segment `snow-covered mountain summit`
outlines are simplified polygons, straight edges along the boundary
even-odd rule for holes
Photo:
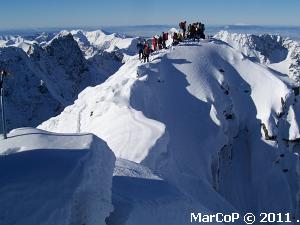
[[[293,81],[259,63],[255,63],[239,51],[219,40],[204,41],[198,42],[186,42],[168,50],[153,54],[150,64],[141,64],[134,56],[103,84],[85,89],[73,105],[69,106],[58,116],[43,123],[39,128],[57,132],[91,132],[106,141],[116,156],[142,164],[150,168],[183,193],[200,208],[213,212],[223,211],[252,212],[272,211],[277,212],[287,211],[295,216],[299,215],[299,187],[297,180],[300,174],[296,165],[300,162],[297,156],[298,146],[295,141],[299,137],[298,120],[299,97],[293,92]]]
[[[77,133],[73,135],[61,135],[34,130],[35,134],[30,134],[31,129],[13,136],[14,131],[9,135],[9,139],[1,143],[7,153],[17,158],[23,146],[27,146],[26,135],[35,139],[34,145],[39,145],[40,141],[77,146],[84,152],[85,148],[91,149],[92,142],[81,135],[86,132],[94,134],[106,142],[117,158],[114,175],[106,173],[106,181],[112,177],[112,188],[101,193],[89,186],[103,201],[102,194],[112,199],[104,198],[107,205],[99,218],[93,213],[87,217],[93,221],[104,221],[108,225],[144,225],[190,224],[190,212],[207,214],[226,213],[253,213],[258,214],[262,212],[289,213],[292,220],[300,219],[300,162],[299,129],[300,101],[297,76],[292,76],[289,71],[290,63],[298,63],[297,43],[275,36],[237,36],[227,33],[220,33],[214,38],[197,42],[187,40],[178,45],[151,54],[151,63],[141,63],[134,51],[137,39],[113,35],[108,35],[101,31],[89,32],[78,30],[70,32],[64,31],[54,35],[42,34],[27,50],[14,46],[0,48],[0,65],[15,74],[6,82],[10,129],[29,123],[43,130],[60,133]],[[86,211],[72,202],[67,207],[75,205],[75,216],[68,217],[76,224],[85,222]],[[102,207],[93,201],[86,202],[83,194],[82,205],[93,203],[92,211]],[[80,167],[85,158],[77,157],[73,165]],[[87,177],[89,181],[96,177],[95,170],[91,170]],[[114,208],[109,217],[110,203]],[[21,112],[12,117],[12,112]],[[113,163],[113,156],[107,163]],[[241,220],[234,224],[244,224]]]
[[[287,75],[299,83],[300,79],[300,43],[292,40],[288,38],[283,38],[277,35],[271,35],[267,34],[261,35],[254,35],[244,34],[230,33],[226,31],[222,31],[213,36],[216,38],[225,41],[233,47],[241,51],[246,55],[258,62],[265,64],[274,69],[282,73]]]
[[[101,51],[110,52],[120,51],[120,53],[125,53],[128,55],[136,55],[136,50],[137,38],[132,38],[117,34],[116,33],[110,34],[100,30],[92,31],[73,30],[69,32],[74,36],[74,37],[83,51],[85,52],[87,57],[91,57],[97,52]],[[92,49],[90,49],[93,48],[93,52]]]

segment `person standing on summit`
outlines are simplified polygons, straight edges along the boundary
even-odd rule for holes
[[[186,36],[186,23],[188,22],[184,21],[182,22],[180,22],[179,25],[180,29],[182,29],[183,33],[183,38],[187,37]]]
[[[157,38],[154,36],[152,39],[152,43],[153,51],[156,51],[157,49]]]
[[[158,40],[157,41],[158,45],[158,49],[161,50],[162,48],[163,40],[162,36],[159,36]]]
[[[149,58],[151,51],[148,45],[149,44],[145,44],[143,51],[144,64],[146,61],[149,62]]]
[[[137,47],[139,55],[139,60],[141,60],[143,55],[143,50],[144,46],[142,42],[140,41],[137,43]]]
[[[166,42],[168,39],[168,33],[162,32],[162,45],[165,50],[166,48]]]

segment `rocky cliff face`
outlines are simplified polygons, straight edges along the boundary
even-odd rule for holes
[[[37,125],[41,121],[59,113],[64,108],[62,103],[55,98],[48,87],[48,83],[44,82],[41,70],[36,67],[35,63],[21,48],[9,47],[7,48],[0,48],[0,66],[8,71],[12,74],[5,79],[5,100],[7,119],[7,126],[9,130],[17,127],[33,125]]]

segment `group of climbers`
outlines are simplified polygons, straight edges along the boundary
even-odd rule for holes
[[[176,45],[180,43],[178,42],[182,42],[184,39],[184,37],[182,33],[178,32],[179,33],[175,32],[173,34],[173,41],[172,45]]]
[[[158,36],[160,37],[154,36],[152,39],[152,46],[153,51],[161,50],[162,49],[166,49],[166,42],[168,39],[169,34],[164,32],[162,32],[162,35]]]
[[[186,30],[186,21],[182,22],[180,22],[179,25],[180,28],[183,32],[183,37],[186,38],[190,39],[193,38],[194,40],[197,39],[205,39],[205,35],[204,33],[205,29],[205,25],[203,23],[199,22],[193,23],[188,25],[188,27]],[[188,32],[185,31],[187,30]]]
[[[188,27],[188,34],[187,38],[200,39],[205,39],[205,35],[204,33],[205,29],[205,25],[204,24],[200,22],[195,22],[197,23],[190,24]]]
[[[166,42],[168,39],[169,34],[164,32],[162,32],[162,35],[158,36],[159,37],[155,36],[151,39],[153,40],[147,40],[139,41],[137,44],[137,46],[139,54],[139,59],[141,60],[143,59],[145,63],[146,61],[149,62],[149,57],[151,53],[158,50],[165,49],[167,48],[166,43]]]
[[[139,41],[137,45],[138,50],[139,54],[139,59],[144,61],[145,62],[149,62],[149,57],[151,53],[162,49],[166,49],[167,48],[167,44],[166,43],[169,38],[169,33],[165,32],[161,32],[163,33],[159,36],[155,36],[151,39],[147,40]],[[186,39],[198,39],[205,39],[205,33],[204,35],[205,28],[204,24],[200,22],[193,23],[188,25],[188,27],[187,28],[187,23],[188,22],[184,21],[179,23],[179,28],[183,31],[181,32],[174,32],[172,37],[173,41],[172,45],[176,45]]]
[[[205,29],[205,25],[203,23],[199,22],[193,23],[188,25],[188,29],[187,26],[187,22],[185,21],[179,23],[179,28],[182,30],[183,38],[188,38],[188,39],[192,38],[197,39],[205,39],[205,35],[204,33]],[[186,32],[187,31],[189,32]]]
[[[188,29],[187,26],[187,22],[185,21],[179,23],[179,27],[182,31],[182,33],[180,32],[176,33],[176,31],[173,35],[173,45],[177,45],[177,44],[185,39],[192,39],[195,41],[197,38],[199,42],[200,39],[205,39],[205,35],[204,33],[205,29],[205,25],[203,23],[199,22],[193,23],[188,25]]]

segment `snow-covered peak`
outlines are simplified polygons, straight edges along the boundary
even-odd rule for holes
[[[90,31],[78,30],[63,30],[56,34],[48,34],[44,33],[34,39],[36,41],[43,45],[51,43],[55,39],[66,36],[71,34],[78,44],[87,59],[92,57],[100,53],[106,52],[111,53],[118,51],[120,54],[134,55],[136,51],[137,38],[131,38],[124,35],[119,34],[115,33],[110,34],[101,30]]]
[[[284,48],[283,43],[285,39],[279,36],[266,34],[260,35],[245,34],[231,33],[227,31],[221,31],[214,36],[214,37],[218,39],[222,40],[226,42],[236,49],[240,50],[246,55],[253,58],[258,61],[262,63],[276,63],[286,59],[287,55],[287,50]]]
[[[54,33],[50,33],[44,32],[40,34],[37,34],[34,38],[34,40],[40,44],[42,46],[46,45],[49,42],[57,35]]]
[[[46,52],[48,53],[50,57],[54,57],[57,61],[59,65],[60,65],[65,69],[66,73],[74,77],[78,76],[83,73],[87,70],[87,67],[85,63],[85,59],[81,50],[71,34],[69,33],[62,34],[60,34],[57,36],[47,45],[45,47]]]
[[[37,43],[33,40],[27,40],[20,36],[0,36],[0,48],[7,47],[17,47],[22,49],[26,52],[27,52],[32,44]]]
[[[287,120],[288,110],[296,100],[292,91],[279,74],[258,63],[253,62],[239,51],[218,40],[203,40],[199,42],[186,42],[170,49],[155,53],[151,57],[151,63],[141,64],[137,58],[131,58],[120,69],[103,84],[85,89],[73,105],[69,106],[58,116],[43,123],[39,127],[46,130],[60,132],[91,132],[104,139],[117,156],[150,167],[164,179],[186,194],[192,197],[206,209],[218,211],[216,205],[221,204],[222,210],[247,211],[259,212],[266,209],[276,212],[287,208],[295,215],[298,203],[295,197],[298,189],[293,182],[296,178],[295,168],[296,156],[289,151],[282,140],[285,136],[282,130],[288,131],[288,139],[297,136],[297,118],[291,113]],[[283,168],[272,163],[283,151],[286,157],[282,160],[289,168]],[[266,192],[264,187],[273,187]],[[289,178],[285,172],[291,170]],[[239,185],[231,185],[238,181]],[[280,185],[280,190],[274,187]]]
[[[88,32],[78,30],[59,34],[43,47],[35,44],[26,55],[20,48],[21,58],[13,47],[7,48],[2,56],[6,61],[5,66],[19,76],[18,82],[7,81],[8,89],[6,97],[8,101],[9,119],[24,122],[28,117],[37,121],[36,116],[51,111],[57,103],[64,107],[69,104],[59,115],[47,120],[38,127],[48,131],[66,133],[77,133],[78,137],[85,136],[86,132],[94,134],[104,140],[117,157],[123,158],[117,161],[112,191],[115,210],[106,221],[110,224],[127,224],[164,225],[172,222],[177,225],[185,224],[193,211],[209,214],[217,212],[288,212],[295,218],[300,215],[299,186],[296,181],[300,178],[299,161],[299,139],[300,103],[299,90],[294,88],[295,82],[286,76],[267,67],[278,70],[290,59],[299,59],[296,50],[291,54],[289,49],[297,49],[297,45],[279,37],[270,35],[251,37],[244,35],[235,37],[230,45],[216,39],[202,40],[198,42],[187,40],[175,46],[155,52],[150,56],[150,63],[141,63],[137,56],[127,56],[122,67],[118,54],[128,55],[131,48],[136,52],[135,39],[129,45],[125,45],[128,39],[116,41],[123,37],[106,34],[102,31]],[[117,71],[102,83],[88,88],[90,79],[106,68]],[[81,138],[73,143],[80,148],[87,142]],[[79,73],[77,67],[83,64],[89,70]],[[69,137],[72,144],[74,139],[68,135],[62,140],[68,144]],[[222,33],[224,38],[231,35],[228,33]],[[30,110],[31,105],[36,105],[35,109]],[[44,136],[53,136],[50,132]],[[29,135],[33,140],[35,135]]]
[[[241,51],[247,56],[256,61],[267,65],[272,68],[284,74],[286,74],[293,79],[298,82],[300,81],[300,46],[299,42],[294,41],[288,38],[284,38],[280,36],[276,35],[272,35],[266,34],[261,35],[245,34],[231,33],[227,31],[221,31],[215,35],[214,38],[219,39],[226,42],[234,48]]]

